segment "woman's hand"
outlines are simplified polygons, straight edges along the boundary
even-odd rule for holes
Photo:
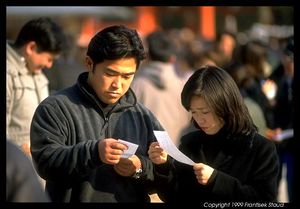
[[[165,163],[167,160],[167,153],[160,147],[158,142],[152,142],[149,148],[148,152],[150,160],[155,164],[157,164],[157,165]]]
[[[196,176],[198,183],[202,184],[203,185],[207,185],[207,183],[211,176],[214,170],[213,168],[209,166],[202,163],[198,163],[193,166],[194,172]]]

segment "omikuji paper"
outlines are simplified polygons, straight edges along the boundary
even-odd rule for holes
[[[185,164],[192,165],[192,166],[196,163],[194,162],[180,151],[173,142],[166,131],[154,131],[154,133],[159,144],[161,148],[165,150],[168,154],[176,160],[180,162]]]

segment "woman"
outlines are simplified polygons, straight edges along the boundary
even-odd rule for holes
[[[160,183],[159,191],[158,193],[161,199],[166,202],[187,201],[197,201],[201,202],[206,201],[276,201],[277,193],[278,159],[274,144],[262,136],[257,133],[257,129],[254,124],[237,86],[229,74],[223,70],[215,66],[204,66],[195,72],[186,83],[181,94],[182,105],[192,114],[192,121],[198,130],[187,134],[181,138],[181,143],[178,148],[196,163],[194,166],[183,164],[173,159],[159,146],[158,142],[153,142],[148,151],[149,156],[151,160],[155,165],[155,170],[156,178]]]

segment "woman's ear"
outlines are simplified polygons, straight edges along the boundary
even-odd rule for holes
[[[93,71],[93,62],[89,56],[86,56],[85,59],[85,64],[87,68],[88,71],[91,72]]]

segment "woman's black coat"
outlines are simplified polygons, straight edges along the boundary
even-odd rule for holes
[[[231,137],[223,128],[215,136],[207,135],[199,130],[188,134],[183,137],[179,149],[196,163],[203,163],[208,165],[215,169],[207,185],[202,185],[197,182],[192,166],[183,164],[168,157],[168,162],[162,165],[155,166],[156,180],[161,181],[159,194],[160,198],[166,202],[191,201],[195,202],[214,201],[276,201],[277,195],[278,159],[274,143],[257,134],[239,137]]]

